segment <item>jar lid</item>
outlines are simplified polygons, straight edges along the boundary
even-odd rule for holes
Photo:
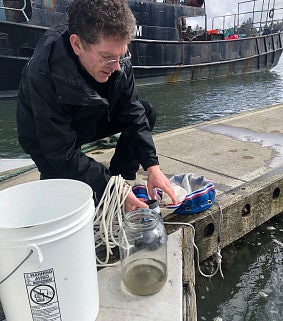
[[[145,228],[149,227],[154,226],[159,222],[160,222],[160,215],[156,213],[156,211],[150,209],[146,209],[141,208],[128,212],[124,215],[124,223],[128,226],[138,228]]]

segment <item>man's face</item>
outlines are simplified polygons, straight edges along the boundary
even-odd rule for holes
[[[107,81],[112,73],[116,70],[120,69],[119,59],[127,52],[128,46],[126,41],[116,37],[101,37],[99,42],[95,44],[83,44],[80,39],[77,35],[70,35],[70,41],[74,51],[83,67],[97,82],[103,83]]]

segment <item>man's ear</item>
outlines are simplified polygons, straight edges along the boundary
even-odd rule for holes
[[[71,34],[69,40],[70,38],[70,43],[73,49],[74,53],[78,56],[80,56],[82,52],[82,50],[84,50],[82,43],[78,35],[76,34]]]

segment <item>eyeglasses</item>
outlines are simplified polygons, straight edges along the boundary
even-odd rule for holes
[[[117,63],[119,63],[120,66],[124,64],[131,59],[131,54],[129,50],[127,50],[127,51],[121,58],[117,59],[105,60],[107,59],[103,57],[91,47],[90,46],[91,51],[97,56],[99,60],[104,66],[114,68]],[[104,58],[104,62],[103,60]]]

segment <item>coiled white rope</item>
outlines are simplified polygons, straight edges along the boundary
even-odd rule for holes
[[[118,239],[119,231],[122,225],[124,210],[124,203],[126,198],[131,190],[131,186],[127,184],[120,174],[117,176],[112,176],[109,181],[107,185],[100,201],[96,209],[96,214],[95,219],[93,224],[94,228],[95,247],[97,248],[103,245],[106,247],[106,255],[104,261],[97,257],[98,266],[113,266],[118,264],[119,262],[109,264],[110,255],[113,255],[112,249],[117,246],[119,246]]]

